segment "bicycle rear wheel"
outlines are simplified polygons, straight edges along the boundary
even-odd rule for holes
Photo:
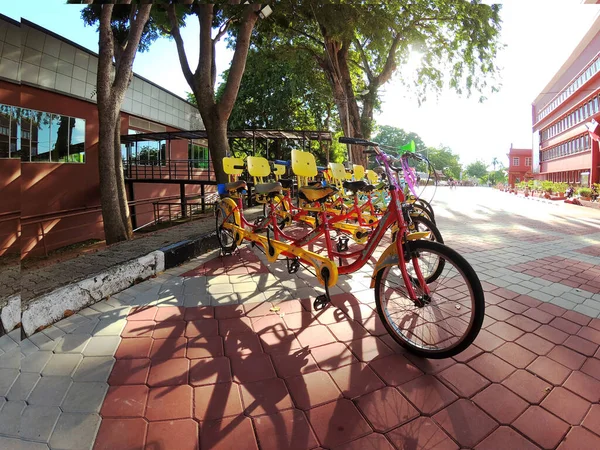
[[[237,246],[234,232],[222,226],[227,223],[240,226],[236,222],[235,217],[232,213],[230,205],[222,201],[216,205],[215,213],[216,221],[216,233],[221,248],[224,252],[229,253],[233,252]]]
[[[410,253],[417,252],[419,266],[425,276],[427,271],[436,270],[443,262],[443,270],[434,282],[428,283],[430,291],[429,297],[422,297],[422,305],[416,305],[408,296],[407,290],[399,266],[388,266],[378,272],[375,285],[375,297],[378,314],[390,335],[401,345],[417,356],[435,359],[451,357],[465,350],[474,340],[480,331],[484,317],[485,304],[483,289],[475,272],[468,262],[455,251],[437,242],[419,240],[409,243]],[[423,291],[416,278],[412,260],[408,260],[406,266],[412,286],[418,296],[423,296]]]

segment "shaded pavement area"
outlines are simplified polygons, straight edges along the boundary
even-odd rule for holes
[[[388,336],[376,313],[373,292],[369,287],[371,267],[341,278],[332,292],[334,302],[321,312],[312,310],[312,300],[319,291],[313,276],[306,272],[289,275],[283,262],[269,264],[257,250],[244,246],[228,258],[213,252],[98,303],[19,343],[14,332],[0,339],[0,448],[105,449],[453,449],[600,449],[600,299],[596,283],[600,269],[600,217],[584,210],[539,203],[488,191],[464,188],[451,192],[440,190],[434,204],[439,225],[447,243],[465,255],[480,276],[486,295],[486,320],[476,342],[460,355],[444,360],[426,360],[409,355]]]

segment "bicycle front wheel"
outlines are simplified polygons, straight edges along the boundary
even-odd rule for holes
[[[240,226],[236,222],[234,214],[232,212],[230,205],[222,201],[217,204],[215,209],[216,225],[216,233],[221,249],[226,253],[231,253],[236,247],[235,233],[231,230],[223,226],[227,224]]]
[[[414,291],[421,300],[418,305],[410,299],[399,266],[388,266],[378,272],[375,285],[375,297],[378,314],[390,335],[401,345],[417,356],[435,359],[451,357],[465,350],[474,340],[480,331],[484,317],[485,304],[482,286],[475,272],[468,262],[455,251],[444,245],[433,241],[418,240],[408,243],[410,250],[418,255],[417,262],[423,274],[434,271],[442,265],[443,269],[434,282],[428,282],[430,293],[427,297],[418,282],[412,260],[406,261],[406,268]]]

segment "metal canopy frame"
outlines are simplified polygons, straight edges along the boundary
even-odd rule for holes
[[[319,141],[332,142],[332,133],[328,131],[287,130],[276,130],[258,129],[256,130],[228,130],[228,138],[233,139],[254,139],[290,140],[313,141]],[[129,144],[146,141],[174,140],[178,139],[193,140],[200,140],[209,138],[206,130],[196,130],[192,131],[159,132],[121,135],[121,144]]]

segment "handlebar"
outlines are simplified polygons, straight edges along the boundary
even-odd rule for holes
[[[369,141],[365,139],[359,138],[344,137],[340,137],[339,140],[340,143],[365,146],[379,146],[379,144],[374,142]]]
[[[244,170],[245,168],[245,166],[241,165],[234,165],[233,168],[239,170]]]

